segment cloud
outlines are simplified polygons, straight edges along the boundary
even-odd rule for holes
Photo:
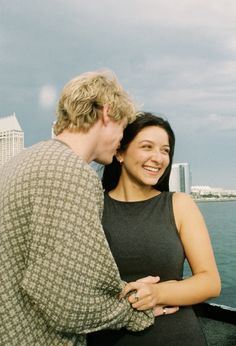
[[[39,96],[39,103],[42,108],[50,108],[55,105],[56,98],[57,96],[57,92],[55,87],[51,85],[45,85],[40,89]]]
[[[212,129],[214,129],[220,131],[236,131],[236,116],[224,116],[217,114],[211,114],[206,117],[204,122],[206,126],[207,126]]]
[[[193,141],[197,139],[200,134],[202,139],[205,138],[204,141],[208,139],[210,144],[210,138],[215,137],[221,135],[225,138],[225,142],[235,137],[236,129],[236,116],[212,113],[205,115],[200,114],[198,115],[192,115],[184,114],[180,117],[176,116],[174,123],[175,127],[177,128],[179,133],[184,133]],[[190,136],[194,134],[194,138]],[[226,143],[223,144],[226,145]]]
[[[235,0],[218,1],[214,0],[128,0],[105,0],[90,2],[86,0],[52,0],[48,1],[34,0],[16,0],[13,7],[8,0],[1,0],[0,27],[0,71],[1,79],[0,94],[1,114],[10,114],[15,110],[25,130],[26,143],[31,144],[47,137],[51,126],[57,93],[67,81],[82,72],[104,67],[108,67],[115,71],[121,83],[137,101],[141,109],[160,113],[169,119],[177,135],[177,152],[180,160],[196,162],[195,173],[196,178],[202,171],[202,161],[208,162],[208,157],[214,158],[212,151],[224,153],[225,167],[231,167],[230,171],[235,172],[236,166],[228,154],[232,152],[223,148],[232,148],[235,142],[236,92],[236,23],[235,18],[236,4]],[[213,164],[204,169],[205,179],[217,170]],[[231,185],[236,184],[233,176]],[[218,172],[219,180],[224,180],[221,176]]]
[[[218,30],[231,30],[235,17],[235,0],[226,0],[222,1],[208,0],[182,0],[177,2],[176,0],[167,0],[164,2],[161,0],[146,0],[145,3],[141,0],[121,0],[118,2],[114,0],[104,0],[101,2],[92,2],[73,0],[69,0],[66,5],[74,10],[95,16],[103,17],[103,15],[109,13],[109,16],[106,16],[106,21],[114,23],[121,21],[131,26],[136,23],[140,26],[153,24],[164,27],[185,28],[193,28],[197,27],[201,30],[207,29]],[[234,28],[235,30],[236,25],[235,23]]]

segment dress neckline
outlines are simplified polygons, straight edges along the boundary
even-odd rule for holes
[[[161,195],[163,195],[164,192],[160,192],[160,193],[154,196],[147,199],[134,201],[124,201],[118,200],[112,197],[106,192],[105,195],[108,199],[116,203],[125,204],[139,204],[152,201],[152,200],[159,199]]]

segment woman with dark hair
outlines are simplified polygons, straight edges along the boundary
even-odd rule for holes
[[[156,346],[163,345],[200,346],[207,344],[191,305],[196,304],[219,295],[221,287],[220,279],[207,229],[199,209],[188,194],[169,192],[169,179],[174,152],[175,136],[168,122],[162,118],[149,113],[144,113],[132,123],[127,126],[118,151],[111,164],[105,167],[102,181],[105,191],[104,209],[102,222],[107,239],[123,280],[128,282],[119,299],[128,299],[133,308],[142,311],[162,307],[163,314],[155,319],[154,325],[141,332],[133,333],[123,329],[116,331],[106,330],[88,335],[88,346],[114,346]],[[192,270],[192,276],[183,279],[183,265],[186,257]],[[138,280],[149,275],[154,276],[160,275],[160,281],[155,283]],[[176,306],[180,307],[176,313],[170,314],[170,310]]]
[[[162,118],[146,112],[147,113],[142,113],[143,115],[137,118],[137,120],[133,122],[125,129],[123,137],[120,144],[119,152],[125,152],[129,145],[139,132],[146,127],[153,126],[157,126],[165,130],[168,136],[169,146],[169,164],[164,173],[161,177],[156,183],[153,187],[157,190],[162,191],[169,191],[169,180],[174,152],[175,140],[175,136],[173,131],[168,122]],[[118,183],[120,178],[122,166],[115,155],[112,163],[106,166],[103,173],[102,181],[104,189],[108,192],[116,187]]]

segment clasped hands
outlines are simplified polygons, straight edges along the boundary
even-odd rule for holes
[[[160,281],[160,277],[148,276],[149,277],[142,278],[136,281],[128,283],[121,292],[119,297],[120,299],[126,297],[134,309],[142,311],[149,309],[153,309],[154,316],[158,316],[166,314],[171,314],[177,312],[180,308],[176,306],[168,306],[158,304],[157,298],[157,294],[156,290],[158,282]]]

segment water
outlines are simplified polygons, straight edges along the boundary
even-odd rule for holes
[[[210,300],[210,302],[230,306],[236,308],[236,201],[226,201],[222,202],[198,202],[198,205],[205,219],[209,232],[214,250],[216,260],[221,277],[222,287],[221,295],[218,297]],[[186,265],[185,273],[187,274],[190,271]]]
[[[236,308],[236,201],[221,201],[204,202],[206,201],[197,203],[203,215],[209,231],[219,272],[220,272],[222,286],[221,295],[218,297],[210,300],[211,303],[221,304]],[[92,167],[94,168],[100,177],[102,176],[103,166],[96,163],[93,163]],[[186,262],[185,269],[185,275],[189,275],[190,270]]]

